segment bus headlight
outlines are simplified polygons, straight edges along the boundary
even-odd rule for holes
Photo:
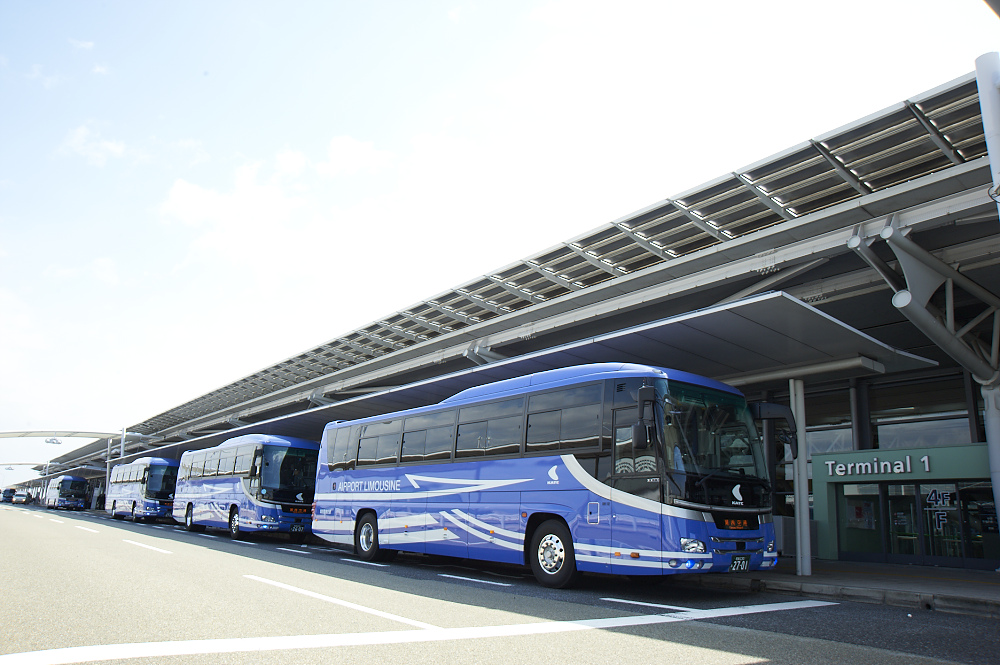
[[[769,541],[767,547],[767,553],[771,553],[775,551],[775,542],[773,541]]]
[[[265,514],[261,516],[261,521],[264,522],[269,522],[273,523],[277,521],[276,517],[272,515],[266,514]]]
[[[704,542],[693,538],[681,538],[680,542],[682,551],[686,553],[706,553],[707,550]]]

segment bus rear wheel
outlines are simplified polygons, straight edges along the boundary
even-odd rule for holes
[[[573,584],[578,576],[575,563],[575,556],[570,531],[562,521],[553,519],[544,522],[535,530],[530,541],[529,558],[532,571],[536,579],[541,585],[552,588],[564,588]]]
[[[243,538],[243,535],[240,529],[239,516],[239,509],[235,506],[230,509],[229,524],[229,533],[231,538],[235,540],[239,540]]]
[[[193,518],[193,507],[188,504],[185,514],[185,529],[190,532],[194,532],[203,531],[205,527],[202,525],[195,525]]]
[[[392,550],[384,550],[379,547],[377,521],[373,513],[366,513],[357,524],[355,535],[355,551],[362,560],[371,562],[380,561],[387,561],[393,558],[396,552]]]

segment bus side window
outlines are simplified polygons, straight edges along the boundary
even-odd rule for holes
[[[445,426],[427,430],[426,439],[424,449],[424,457],[425,461],[446,461],[450,459],[452,453],[454,438],[454,426]]]
[[[427,429],[413,432],[405,432],[402,439],[401,462],[416,462],[423,461],[427,434]]]
[[[401,456],[401,462],[436,461],[450,460],[454,443],[454,430],[457,410],[451,409],[412,417],[405,419]]]
[[[563,409],[560,438],[560,449],[587,448],[595,448],[599,445],[601,424],[601,403]]]
[[[192,477],[198,478],[204,476],[204,471],[205,453],[200,453],[192,456]]]
[[[638,408],[618,409],[614,413],[614,473],[619,474],[635,473],[635,458],[632,443],[632,426],[638,419]]]
[[[469,457],[483,456],[485,452],[487,432],[487,421],[459,424],[456,448],[456,457],[462,458]]]
[[[351,427],[342,427],[336,430],[333,446],[329,448],[329,439],[328,442],[328,463],[331,470],[342,471],[346,468],[346,460]]]
[[[561,428],[561,420],[562,410],[529,414],[527,422],[527,435],[526,452],[533,452],[549,450],[554,450],[558,448]]]
[[[237,455],[235,459],[234,472],[237,475],[246,475],[250,470],[252,462],[252,449],[248,450],[242,447],[237,450]]]
[[[379,436],[361,438],[357,456],[357,467],[374,465],[376,461],[377,446]]]
[[[487,422],[486,455],[501,455],[516,454],[520,451],[521,441],[522,415],[496,419],[492,419]]]
[[[220,460],[218,475],[222,476],[225,475],[232,475],[234,471],[236,462],[235,450],[230,450],[224,452]]]
[[[376,452],[376,464],[396,464],[399,453],[399,445],[400,437],[397,432],[392,434],[383,434],[378,437]]]

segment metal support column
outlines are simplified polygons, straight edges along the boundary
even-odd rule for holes
[[[1000,387],[991,387],[983,386],[981,390],[984,400],[984,417],[990,473],[995,507],[1000,510]],[[1000,572],[999,567],[996,572]]]
[[[994,52],[985,54],[976,59],[976,70],[982,121],[990,164],[993,184],[991,194],[1000,209],[1000,53]]]
[[[794,461],[794,491],[796,547],[796,566],[797,576],[811,576],[811,549],[808,470],[808,446],[806,442],[806,420],[804,396],[804,381],[800,379],[789,379],[790,405],[796,425],[796,435],[798,443],[798,454]]]

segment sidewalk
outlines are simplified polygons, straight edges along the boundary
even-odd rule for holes
[[[683,576],[683,582],[707,587],[776,592],[827,600],[874,603],[1000,619],[1000,573],[992,571],[924,566],[812,560],[812,576],[797,576],[795,558],[782,557],[774,570],[747,573],[690,575]]]

